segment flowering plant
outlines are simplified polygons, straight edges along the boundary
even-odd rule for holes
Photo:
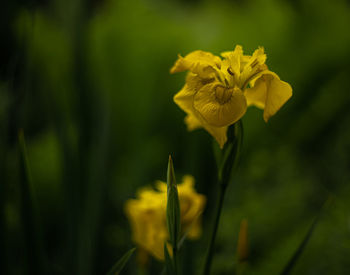
[[[191,130],[202,127],[210,133],[216,140],[222,149],[227,140],[227,131],[228,127],[238,121],[245,114],[247,107],[253,105],[264,110],[263,118],[266,122],[277,112],[292,95],[292,89],[290,85],[279,78],[277,74],[269,70],[265,63],[266,59],[266,55],[263,48],[259,48],[254,52],[252,56],[243,54],[242,46],[237,45],[234,51],[221,53],[223,59],[208,52],[198,50],[190,53],[184,57],[179,56],[177,61],[171,69],[171,73],[188,71],[185,86],[173,97],[176,104],[187,113],[185,120],[189,130]]]

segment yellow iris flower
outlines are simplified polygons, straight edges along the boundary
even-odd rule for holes
[[[125,212],[131,225],[133,242],[159,260],[164,260],[164,243],[169,239],[166,220],[167,186],[165,182],[158,181],[156,184],[156,190],[149,188],[140,189],[137,194],[137,199],[131,199],[126,202],[125,207]],[[201,218],[200,216],[203,211],[206,201],[205,196],[197,193],[194,188],[194,177],[187,175],[183,177],[183,182],[177,185],[180,205],[181,221],[181,227],[182,233],[186,233],[188,239],[196,239],[200,237],[201,233]]]
[[[193,130],[202,127],[210,133],[217,141],[222,149],[227,140],[227,131],[228,127],[238,121],[245,114],[247,107],[253,105],[264,110],[263,117],[266,122],[279,110],[292,95],[292,89],[290,85],[282,80],[273,72],[269,71],[265,63],[266,59],[266,55],[263,48],[259,48],[255,50],[252,56],[244,55],[241,46],[237,45],[234,51],[221,53],[223,59],[208,52],[198,50],[190,53],[184,57],[179,56],[178,59],[170,71],[172,73],[188,71],[185,85],[174,97],[175,103],[187,113],[185,120],[189,130]]]

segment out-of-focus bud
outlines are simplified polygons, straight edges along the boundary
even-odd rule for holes
[[[240,226],[240,230],[239,232],[237,250],[238,262],[241,263],[246,262],[248,259],[249,254],[248,235],[248,224],[247,219],[243,219],[241,222]]]

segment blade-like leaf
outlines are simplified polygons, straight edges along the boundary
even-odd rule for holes
[[[326,210],[330,207],[334,200],[334,197],[331,193],[321,208],[319,212],[313,221],[304,238],[291,258],[281,273],[281,275],[288,275],[296,264],[301,255],[309,241],[317,225],[320,218]]]
[[[177,250],[177,245],[181,228],[180,227],[180,205],[178,196],[178,192],[176,182],[173,163],[170,155],[169,158],[167,176],[167,217],[166,217],[168,229],[170,237],[170,241],[173,246],[173,249]]]
[[[317,215],[314,219],[304,238],[291,258],[281,273],[281,275],[288,275],[296,264],[301,255],[309,241],[316,227],[321,216],[324,212],[324,211],[328,209],[332,203],[334,199],[333,195],[330,195],[327,199]]]
[[[167,245],[168,244],[164,243],[164,250],[165,266],[165,270],[167,275],[174,275],[176,274],[174,268],[173,263],[168,251]]]
[[[179,239],[177,247],[178,251],[179,251],[187,238],[188,235],[191,230],[197,219],[202,213],[203,212],[201,212],[197,214],[194,219],[189,226],[180,239]],[[167,269],[165,266],[161,273],[161,275],[165,275],[167,271]],[[168,253],[169,259],[171,260],[170,256],[167,249],[167,251],[165,252],[164,251],[165,258],[166,256],[166,254],[165,253]]]
[[[172,246],[173,257],[172,260],[174,269],[174,273],[177,274],[178,266],[178,257],[177,253],[178,247],[178,240],[180,236],[180,205],[178,195],[178,191],[176,183],[175,174],[172,160],[171,156],[169,156],[167,176],[167,203],[166,220],[170,238],[170,242]]]
[[[301,255],[309,241],[311,237],[318,222],[318,217],[316,217],[310,227],[302,241],[299,245],[297,249],[281,273],[281,275],[289,275],[293,268],[296,264]]]
[[[134,253],[135,249],[136,248],[132,248],[121,257],[109,271],[106,275],[115,275],[120,273],[120,272],[124,267],[129,260],[133,253]]]

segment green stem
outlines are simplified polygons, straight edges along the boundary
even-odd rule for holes
[[[219,201],[215,219],[215,221],[211,237],[208,251],[206,259],[205,266],[203,274],[205,275],[209,275],[210,273],[211,266],[214,253],[214,249],[216,237],[217,232],[219,223],[225,195],[227,187],[227,183],[222,183],[221,185],[220,183],[220,188]]]
[[[214,147],[214,155],[216,151],[216,158],[218,166],[218,180],[220,188],[219,200],[216,215],[213,229],[211,237],[207,255],[203,275],[209,275],[213,258],[214,252],[215,241],[221,214],[223,206],[224,199],[227,187],[232,177],[233,172],[236,170],[239,159],[242,144],[243,130],[241,119],[238,122],[229,127],[227,132],[228,140],[224,147],[221,151],[221,153],[218,153],[218,147]]]

